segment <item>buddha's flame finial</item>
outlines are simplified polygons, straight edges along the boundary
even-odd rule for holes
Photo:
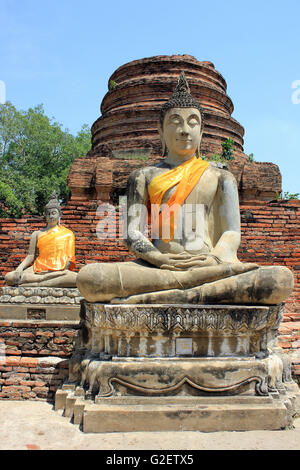
[[[60,204],[58,199],[58,195],[55,190],[54,190],[50,198],[48,203],[46,204],[45,209],[45,210],[48,209],[56,208],[57,209],[60,211],[61,209]]]
[[[184,71],[182,71],[178,79],[177,84],[174,91],[173,96],[176,94],[190,94],[190,89],[185,75]]]

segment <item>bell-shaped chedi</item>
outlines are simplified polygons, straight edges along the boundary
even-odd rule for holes
[[[277,192],[281,192],[281,175],[277,165],[270,163],[251,162],[243,150],[244,129],[232,116],[234,105],[226,92],[227,86],[224,79],[211,62],[198,60],[188,55],[150,57],[130,62],[118,68],[111,76],[108,84],[109,90],[103,99],[101,106],[101,115],[92,126],[92,148],[88,155],[75,161],[70,171],[68,182],[71,189],[72,199],[95,199],[113,202],[118,195],[124,192],[129,173],[139,167],[156,163],[162,158],[162,148],[158,131],[159,113],[162,106],[171,96],[181,72],[184,71],[192,95],[200,104],[204,111],[204,129],[201,147],[201,154],[208,158],[217,153],[222,155],[222,142],[230,138],[234,141],[234,160],[228,161],[228,169],[233,172],[237,180],[241,202],[259,202],[274,199]]]

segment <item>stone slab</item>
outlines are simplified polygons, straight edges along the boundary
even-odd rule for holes
[[[83,416],[85,405],[85,403],[83,399],[77,398],[74,404],[73,412],[73,416],[72,416],[74,424],[81,425],[83,420]]]
[[[75,321],[79,321],[79,317],[80,305],[73,306],[69,305],[60,305],[56,304],[52,305],[42,304],[11,304],[0,303],[0,319],[14,319],[18,320],[39,319],[53,321],[61,321],[66,320]],[[34,311],[38,312],[35,317]],[[28,313],[31,312],[31,315]]]
[[[232,396],[228,397],[220,396],[212,396],[208,397],[200,396],[177,396],[155,397],[133,396],[118,396],[103,398],[96,398],[95,403],[99,405],[129,405],[133,406],[140,405],[156,405],[160,404],[169,405],[173,405],[175,400],[177,405],[208,405],[206,404],[222,405],[230,402],[230,404],[237,404],[245,406],[249,404],[254,405],[271,404],[274,400],[271,395],[265,396],[250,396],[246,395],[244,396],[238,395],[240,396]]]
[[[66,401],[68,394],[68,392],[69,391],[60,389],[56,391],[55,398],[55,410],[64,410],[66,405]]]
[[[63,410],[65,416],[74,423],[82,427],[83,432],[92,432],[96,433],[109,432],[160,431],[197,431],[206,432],[227,431],[274,430],[284,429],[292,425],[296,411],[294,407],[295,391],[291,393],[287,388],[285,393],[270,394],[266,396],[251,396],[247,395],[231,396],[175,396],[156,397],[134,396],[117,396],[102,398],[96,398],[96,400],[84,399],[81,387],[75,386],[69,383],[57,391],[55,409]]]
[[[66,397],[65,415],[67,417],[72,417],[73,413],[74,406],[77,399],[76,396],[70,395]]]
[[[197,402],[193,399],[189,404],[188,400],[184,403],[175,400],[171,403],[161,400],[156,403],[146,404],[89,404],[84,407],[83,416],[83,433],[93,432],[95,433],[114,432],[159,431],[199,431],[204,432],[227,431],[272,430],[284,429],[289,423],[287,409],[281,401],[277,400],[270,403],[263,400],[259,402],[254,398],[253,402],[232,402],[230,396],[218,402],[212,402],[208,399]]]
[[[71,384],[63,384],[61,388],[56,391],[55,398],[55,410],[65,410],[66,408],[67,401],[70,395],[72,396],[72,392],[74,391],[75,387]]]

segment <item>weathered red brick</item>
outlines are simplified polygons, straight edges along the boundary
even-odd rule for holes
[[[36,334],[36,336],[40,336],[52,338],[54,335],[54,333],[50,331],[37,331]]]
[[[38,359],[29,357],[22,357],[20,360],[20,365],[26,367],[36,367],[38,364]]]
[[[16,357],[6,356],[4,361],[3,366],[13,366],[15,367],[19,365],[21,359],[20,357]]]

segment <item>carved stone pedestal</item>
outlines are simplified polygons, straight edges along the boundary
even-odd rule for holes
[[[277,330],[282,318],[282,306],[138,305],[93,304],[81,301],[81,327],[76,350],[70,362],[69,380],[56,394],[56,409],[63,409],[66,416],[73,417],[75,424],[82,424],[84,432],[183,430],[215,431],[221,430],[282,429],[291,424],[293,415],[300,409],[300,395],[297,385],[291,380],[289,360],[277,345]]]

